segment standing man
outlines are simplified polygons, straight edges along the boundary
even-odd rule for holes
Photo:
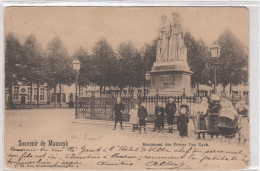
[[[174,116],[177,109],[176,108],[176,103],[175,105],[174,100],[171,96],[169,99],[169,103],[166,104],[165,111],[167,115],[167,123],[169,127],[169,133],[173,133],[173,130]]]
[[[117,122],[120,122],[121,130],[123,130],[122,123],[122,112],[123,112],[125,108],[123,104],[122,102],[121,104],[121,97],[117,97],[117,101],[114,106],[115,123],[113,130],[117,130],[116,129]]]

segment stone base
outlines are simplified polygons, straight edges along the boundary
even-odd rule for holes
[[[187,63],[188,62],[180,61],[172,61],[170,62],[166,62],[154,63],[151,73],[151,78],[150,91],[149,96],[155,96],[157,93],[157,89],[160,96],[179,96],[183,95],[184,92],[186,96],[187,95],[191,95],[191,76],[192,72],[191,72]]]

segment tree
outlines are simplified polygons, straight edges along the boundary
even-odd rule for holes
[[[74,77],[72,65],[72,59],[69,55],[66,48],[65,47],[62,42],[59,38],[55,38],[48,44],[46,54],[47,57],[46,60],[46,66],[48,66],[47,71],[49,77],[47,81],[48,85],[50,88],[54,88],[54,105],[56,108],[56,103],[57,99],[56,94],[56,88],[59,83],[61,88],[61,84],[67,84],[69,85],[74,82]],[[60,95],[61,97],[61,92]]]
[[[220,70],[219,74],[220,76],[220,80],[219,80],[223,85],[224,88],[228,83],[232,84],[239,84],[243,82],[246,82],[248,78],[248,71],[244,69],[249,66],[248,65],[248,57],[246,53],[245,52],[245,48],[242,44],[235,36],[230,30],[225,30],[219,37],[217,41],[217,42],[221,48],[220,57],[219,56],[220,64]]]
[[[153,64],[156,60],[156,54],[157,44],[157,40],[154,40],[152,43],[152,45],[146,44],[144,48],[142,53],[143,55],[142,54],[143,66],[144,72],[151,71],[151,69],[153,65]]]
[[[45,83],[46,76],[45,67],[46,69],[45,62],[43,56],[43,51],[40,45],[36,40],[35,36],[34,35],[30,35],[26,40],[23,46],[24,64],[24,68],[25,68],[23,73],[25,74],[25,78],[28,83],[30,83],[31,88],[30,91],[30,106],[32,103],[32,85],[35,84],[37,85],[37,107],[39,107],[39,86]]]
[[[191,77],[191,83],[194,84],[200,84],[198,83],[204,84],[208,82],[208,77],[203,74],[203,71],[207,62],[207,60],[210,54],[209,53],[207,49],[208,49],[204,41],[200,39],[201,40],[196,40],[191,34],[190,32],[186,32],[184,39],[185,46],[187,47],[187,61],[190,67],[191,71],[193,71],[193,73]]]
[[[13,107],[13,103],[12,88],[13,85],[17,85],[19,81],[22,81],[23,79],[22,70],[23,60],[22,51],[22,47],[18,39],[11,33],[10,33],[6,35],[5,48],[5,87],[8,87],[9,95],[9,104],[11,108]]]
[[[92,57],[93,61],[93,71],[94,71],[92,75],[94,77],[90,78],[91,83],[92,82],[95,83],[100,86],[100,93],[103,86],[114,86],[116,82],[117,78],[115,77],[117,70],[116,66],[115,65],[116,61],[116,57],[115,53],[113,49],[108,43],[106,39],[100,39],[96,44],[93,49],[93,53]]]
[[[121,90],[123,87],[130,86],[134,79],[133,74],[134,70],[135,72],[136,70],[133,65],[134,65],[134,60],[135,54],[137,50],[136,49],[131,41],[127,42],[124,42],[120,44],[117,51],[118,51],[117,66],[118,71],[116,73],[116,77],[114,78],[117,78],[116,83],[117,81],[117,86],[119,86]]]

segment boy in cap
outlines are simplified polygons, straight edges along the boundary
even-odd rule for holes
[[[174,116],[177,109],[176,108],[176,103],[175,105],[174,100],[171,96],[169,99],[169,103],[166,104],[165,110],[167,117],[167,123],[169,127],[169,133],[172,133],[173,131]]]
[[[155,111],[155,115],[156,117],[154,129],[153,131],[157,131],[155,130],[158,129],[158,132],[162,132],[163,134],[164,130],[164,112],[165,112],[164,108],[163,108],[161,103],[158,103],[158,106],[156,106]]]

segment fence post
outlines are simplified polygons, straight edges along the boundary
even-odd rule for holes
[[[95,102],[94,99],[95,101],[94,97],[91,97],[90,102],[91,100],[90,104],[91,108],[90,116],[91,114],[91,120],[94,114],[95,103],[94,105]]]
[[[158,100],[159,96],[158,89],[156,91],[156,106],[158,106]]]

